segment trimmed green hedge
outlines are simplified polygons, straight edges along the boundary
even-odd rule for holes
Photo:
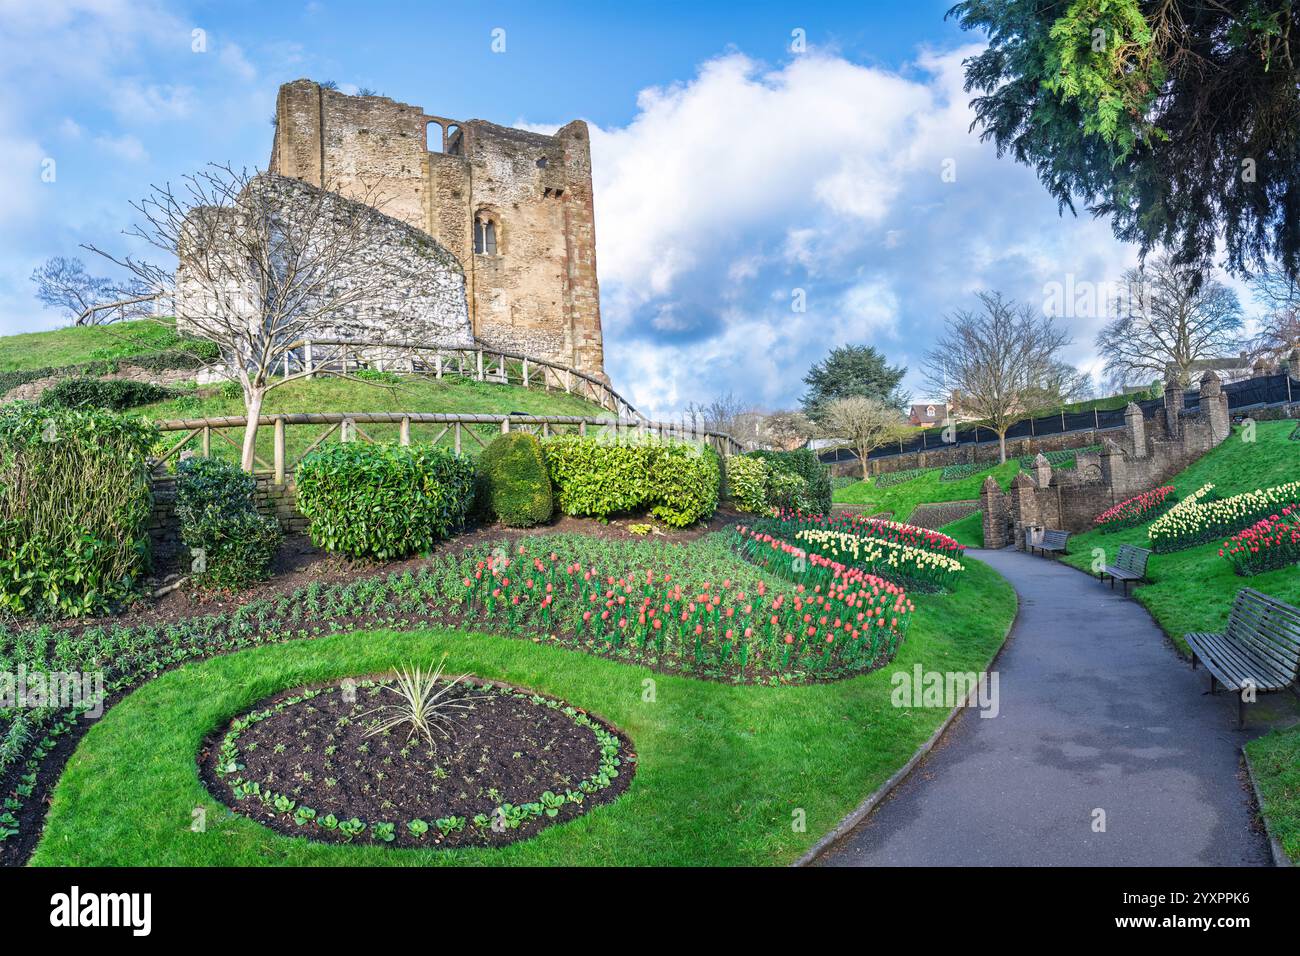
[[[299,464],[296,473],[298,511],[310,520],[310,536],[317,546],[354,557],[369,557],[384,560],[426,552],[464,523],[474,499],[475,467],[471,460],[427,445],[402,446],[339,443],[307,455]]]
[[[530,527],[549,521],[553,511],[553,494],[545,455],[536,436],[526,432],[512,432],[501,436],[490,443],[478,459],[479,479],[483,483],[490,510],[509,527]]]
[[[776,451],[762,450],[749,453],[767,462],[773,473],[798,476],[806,483],[806,492],[801,496],[808,506],[799,510],[823,514],[830,514],[832,489],[829,470],[811,449],[798,449],[791,451]]]
[[[606,518],[613,514],[647,509],[671,527],[685,527],[711,516],[717,507],[721,478],[720,464],[716,451],[684,442],[637,439],[615,442],[595,437],[564,435],[542,441],[559,508],[567,515]]]
[[[41,404],[62,406],[69,408],[102,408],[115,411],[121,411],[138,406],[169,399],[174,396],[172,390],[150,383],[124,379],[103,379],[84,377],[77,377],[62,380],[41,394]]]
[[[192,458],[181,462],[177,469],[177,494],[175,511],[179,522],[182,541],[191,554],[191,574],[196,582],[211,587],[241,588],[269,576],[271,562],[282,539],[281,529],[274,518],[259,514],[254,503],[256,479],[232,464],[216,458]]]
[[[737,509],[743,512],[762,513],[770,506],[769,497],[770,466],[762,459],[748,455],[731,456],[726,463],[726,475],[730,495]]]
[[[107,613],[130,595],[147,566],[149,537],[146,529],[152,503],[146,456],[159,436],[155,426],[100,410],[76,410],[17,402],[0,408],[0,607],[16,615],[83,616]]]

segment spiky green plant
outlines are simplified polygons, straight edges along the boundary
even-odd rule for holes
[[[440,662],[426,670],[417,665],[413,668],[399,668],[392,683],[384,684],[380,687],[400,697],[400,703],[382,705],[362,715],[381,714],[381,720],[365,733],[366,737],[388,732],[404,725],[409,725],[408,741],[419,734],[431,748],[436,747],[435,732],[449,740],[458,711],[473,710],[472,700],[486,699],[481,695],[448,699],[447,694],[470,674],[466,673],[447,681],[440,689],[446,658],[445,654]]]

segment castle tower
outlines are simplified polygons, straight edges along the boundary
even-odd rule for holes
[[[304,79],[283,85],[278,94],[275,137],[268,170],[357,198],[369,187],[382,195],[381,211],[428,233],[459,259],[464,269],[473,336],[489,346],[541,357],[605,378],[595,254],[595,235],[589,135],[585,122],[574,120],[550,137],[477,120],[460,121],[425,113],[421,108],[378,96],[351,96]]]

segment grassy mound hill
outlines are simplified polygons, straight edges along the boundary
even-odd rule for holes
[[[288,383],[269,392],[262,414],[321,412],[398,412],[547,415],[609,417],[608,410],[575,395],[449,376],[441,380],[381,373],[363,373],[360,378],[321,377]],[[181,344],[171,322],[145,319],[102,326],[65,328],[0,338],[0,393],[29,381],[55,376],[100,375],[113,372],[117,366],[145,362]],[[175,397],[132,409],[130,413],[157,420],[243,415],[239,390],[231,384],[203,387],[184,382],[173,388]],[[290,458],[303,453],[323,428],[294,427],[286,433]],[[366,434],[378,441],[396,440],[397,426],[364,426]],[[442,428],[418,425],[412,429],[412,440],[431,440]],[[270,461],[272,434],[267,428],[259,436],[259,455]],[[225,441],[213,440],[213,453],[228,458],[235,452]],[[467,437],[462,448],[473,454],[480,446]],[[238,441],[239,435],[233,431],[226,433]],[[453,442],[449,434],[443,444]]]

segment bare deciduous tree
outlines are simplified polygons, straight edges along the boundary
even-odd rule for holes
[[[763,429],[769,441],[776,449],[788,451],[800,447],[815,434],[816,429],[812,422],[802,412],[795,410],[779,410],[766,416],[763,421]]]
[[[926,354],[924,370],[930,387],[940,394],[960,392],[962,407],[999,435],[1000,461],[1006,462],[1006,432],[1013,423],[1025,414],[1027,400],[1058,363],[1057,354],[1069,341],[1068,335],[1054,324],[1053,318],[1036,315],[1034,310],[995,293],[980,293],[981,310],[977,312],[961,310],[946,318],[944,333],[935,348]]]
[[[868,457],[871,451],[897,439],[905,426],[900,411],[878,399],[861,396],[851,396],[833,400],[824,407],[824,430],[827,436],[841,441],[853,448],[860,461],[863,480],[868,478]]]
[[[77,324],[96,324],[109,314],[119,318],[132,318],[150,314],[152,308],[140,299],[149,293],[138,280],[119,284],[106,277],[89,275],[80,259],[57,256],[48,259],[32,273],[30,280],[37,285],[36,298],[47,307],[62,309]],[[105,305],[118,305],[116,312],[94,310]]]
[[[214,164],[186,178],[177,190],[165,184],[133,206],[141,219],[125,232],[177,261],[162,266],[131,255],[116,256],[93,246],[86,247],[132,272],[145,286],[176,300],[178,330],[216,344],[223,373],[240,382],[247,419],[242,449],[242,468],[253,470],[258,419],[268,391],[308,375],[306,368],[290,375],[284,357],[302,348],[306,339],[360,316],[391,318],[417,297],[440,295],[431,272],[388,260],[376,269],[372,251],[380,246],[385,219],[373,214],[383,201],[376,188],[358,184],[352,188],[353,200],[297,180]]]
[[[740,400],[730,391],[705,404],[691,402],[686,409],[686,415],[693,427],[728,434],[749,448],[755,447],[762,441],[761,426],[764,417],[757,408]]]
[[[1198,360],[1236,355],[1240,348],[1241,309],[1235,293],[1208,274],[1209,266],[1181,265],[1167,255],[1162,255],[1125,274],[1124,281],[1136,293],[1129,297],[1126,313],[1105,326],[1096,338],[1097,350],[1106,363],[1106,373],[1114,385],[1122,386],[1132,379],[1147,381],[1165,376],[1167,370],[1175,370],[1183,386],[1190,384],[1192,367]]]
[[[1260,331],[1252,341],[1252,355],[1256,358],[1262,357],[1285,361],[1292,349],[1300,347],[1300,281],[1290,278],[1280,267],[1269,267],[1252,276],[1251,285],[1255,298],[1267,311],[1259,320]]]

